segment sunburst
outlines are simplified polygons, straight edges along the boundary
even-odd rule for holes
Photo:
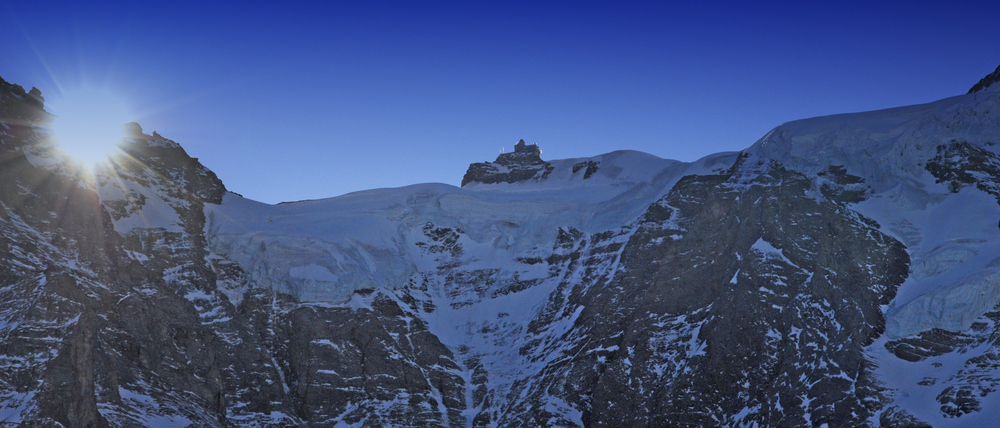
[[[123,136],[123,125],[134,120],[124,100],[111,91],[92,87],[83,87],[78,89],[64,91],[61,95],[50,100],[46,106],[55,116],[52,126],[55,139],[62,151],[88,166],[106,160],[108,156],[115,153]]]

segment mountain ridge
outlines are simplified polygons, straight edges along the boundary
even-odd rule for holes
[[[995,83],[1000,79],[1000,65],[993,73],[986,76],[978,82],[970,89],[968,93],[973,93],[987,90]]]
[[[435,183],[364,191],[327,199],[268,205],[229,192],[219,178],[172,141],[136,130],[120,146],[127,154],[85,177],[49,140],[40,96],[0,81],[0,175],[0,253],[7,262],[0,271],[0,419],[16,425],[111,426],[678,426],[978,426],[1000,417],[1000,346],[995,268],[1000,258],[1000,129],[1000,92],[982,91],[916,106],[800,120],[780,125],[742,152],[713,154],[688,164],[630,150],[586,158],[543,161],[537,146],[470,166],[461,187]]]

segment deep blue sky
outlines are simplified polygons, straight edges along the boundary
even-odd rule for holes
[[[0,3],[0,76],[11,82],[40,88],[46,97],[58,97],[58,86],[104,85],[125,96],[148,134],[154,130],[176,141],[220,176],[231,190],[264,202],[327,197],[364,189],[428,182],[459,183],[469,163],[494,159],[499,150],[521,139],[541,145],[546,159],[590,156],[620,149],[634,149],[686,162],[714,152],[744,149],[773,127],[793,119],[927,102],[962,93],[1000,64],[1000,1],[954,4],[942,2],[766,3],[663,2],[625,6],[610,3],[460,2],[428,5],[423,2],[378,3],[176,2],[159,6],[130,1],[96,7],[40,0]]]

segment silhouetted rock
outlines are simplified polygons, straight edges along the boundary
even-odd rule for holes
[[[34,101],[38,106],[43,106],[45,100],[40,90],[33,86],[32,88],[27,94],[30,100]]]
[[[972,93],[988,89],[988,88],[999,80],[1000,80],[1000,66],[998,66],[996,70],[992,73],[984,77],[971,88],[967,93]]]
[[[124,136],[127,138],[144,138],[145,136],[141,127],[137,122],[131,122],[126,124],[122,126]]]

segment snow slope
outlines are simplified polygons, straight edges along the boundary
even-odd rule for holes
[[[691,164],[662,159],[636,151],[619,151],[588,159],[553,160],[554,171],[546,180],[515,183],[488,184],[474,183],[463,189],[443,184],[421,184],[401,188],[364,191],[329,199],[268,205],[227,193],[221,205],[206,205],[207,229],[212,250],[240,263],[256,284],[294,293],[303,301],[346,302],[354,290],[380,287],[395,288],[409,281],[415,272],[435,270],[434,258],[425,254],[414,244],[424,238],[424,225],[461,230],[462,264],[468,268],[502,266],[505,276],[517,273],[525,278],[538,277],[538,269],[518,262],[518,258],[545,257],[553,246],[559,228],[574,228],[587,234],[617,228],[641,214],[679,178],[688,173],[729,166],[735,154],[721,154]],[[573,171],[572,165],[588,160],[601,163],[598,172],[584,181],[582,171]]]
[[[870,188],[870,198],[853,206],[860,213],[877,221],[885,232],[907,245],[912,261],[910,278],[903,286],[888,310],[888,334],[892,337],[902,337],[933,328],[964,329],[976,318],[1000,302],[1000,291],[982,270],[1000,257],[1000,231],[997,227],[1000,211],[994,196],[970,186],[956,193],[945,183],[938,183],[925,166],[938,154],[939,146],[963,141],[992,153],[1000,153],[1000,148],[994,145],[1000,138],[1000,96],[995,92],[982,92],[949,98],[932,103],[870,112],[828,116],[790,122],[773,130],[746,151],[756,157],[780,162],[787,167],[813,176],[833,166],[844,166],[848,174],[861,177]]]

